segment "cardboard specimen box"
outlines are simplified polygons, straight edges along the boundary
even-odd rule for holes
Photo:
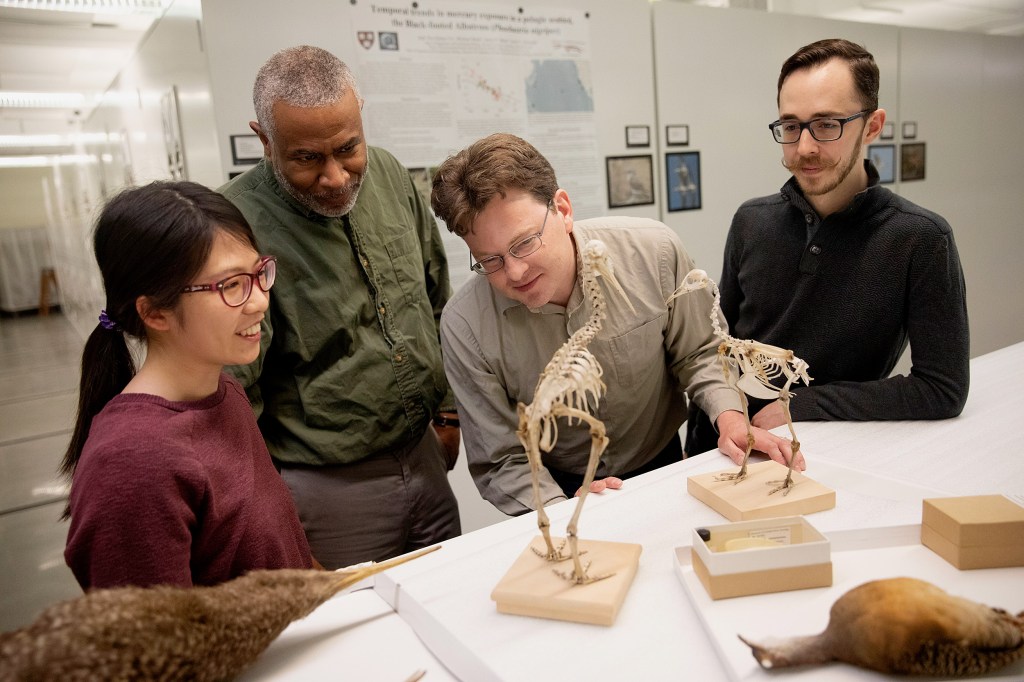
[[[693,569],[711,598],[716,599],[827,586],[832,585],[832,567],[829,541],[801,516],[794,516],[732,523],[706,527],[693,530],[692,559]],[[710,534],[705,542],[697,530],[707,530]]]
[[[921,542],[959,569],[973,569],[1024,566],[1024,507],[1001,494],[925,499],[923,503],[921,533]]]

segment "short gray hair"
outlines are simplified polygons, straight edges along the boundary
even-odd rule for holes
[[[282,50],[274,54],[259,70],[253,88],[253,101],[258,123],[266,135],[273,141],[276,128],[273,116],[273,106],[278,101],[283,101],[290,105],[305,108],[325,106],[338,102],[351,90],[359,100],[359,93],[353,73],[345,63],[326,50],[316,47],[304,45]]]

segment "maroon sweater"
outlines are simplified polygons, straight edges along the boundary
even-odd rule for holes
[[[310,551],[289,492],[274,467],[243,389],[234,379],[222,374],[217,393],[196,402],[173,402],[147,394],[121,394],[112,399],[95,418],[73,478],[70,496],[71,521],[64,558],[83,589],[132,585],[210,585],[226,581],[257,568],[310,568]]]

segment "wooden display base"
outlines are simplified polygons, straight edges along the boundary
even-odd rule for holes
[[[535,553],[534,549],[545,551],[543,536],[537,536],[518,558],[492,592],[491,597],[497,604],[498,612],[601,625],[613,624],[637,570],[642,545],[579,539],[581,558],[585,566],[589,562],[588,574],[594,576],[612,573],[611,577],[579,586],[556,574],[554,570],[572,572],[572,561],[550,562]],[[558,548],[563,538],[551,538]]]
[[[808,514],[835,508],[835,491],[822,485],[798,472],[793,471],[793,487],[787,495],[781,490],[769,496],[769,492],[777,483],[769,485],[770,481],[782,481],[786,476],[788,467],[771,460],[748,465],[748,476],[740,482],[714,480],[724,473],[738,472],[738,467],[716,472],[688,477],[687,489],[690,494],[731,521],[738,521]]]

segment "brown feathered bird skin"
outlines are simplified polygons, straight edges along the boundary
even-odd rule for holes
[[[1015,616],[1005,611],[951,595],[931,583],[906,577],[872,581],[849,590],[833,604],[827,629],[817,635],[754,643],[740,636],[763,668],[778,668],[838,661],[889,674],[967,676],[998,670],[1024,657],[1024,612]]]
[[[292,621],[302,618],[343,589],[367,577],[439,548],[433,548],[349,571],[295,570],[257,570],[215,587],[130,587],[96,590],[45,609],[32,624],[10,633],[0,633],[0,680],[34,681],[117,680],[229,680],[239,675]]]

